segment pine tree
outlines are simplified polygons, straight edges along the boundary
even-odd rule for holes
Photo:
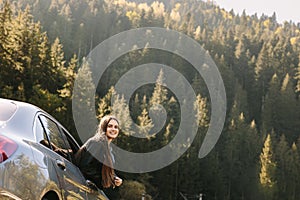
[[[276,181],[275,172],[277,165],[274,160],[274,153],[272,145],[271,136],[272,135],[268,134],[264,143],[264,146],[260,155],[260,161],[261,165],[259,177],[260,177],[260,184],[262,188],[262,191],[265,197],[265,199],[271,199],[273,198],[276,191]]]
[[[3,75],[4,74],[6,70],[5,70],[8,64],[9,60],[11,56],[10,54],[10,50],[7,48],[8,44],[8,39],[10,27],[9,26],[11,22],[12,18],[12,12],[9,4],[6,0],[0,12],[0,62],[1,60],[0,65],[1,75]]]
[[[73,94],[74,81],[75,81],[76,74],[75,69],[77,65],[78,60],[76,55],[74,53],[74,55],[71,59],[68,65],[64,71],[64,76],[66,80],[65,84],[63,85],[63,89],[58,90],[59,93],[61,97],[66,98],[67,98],[71,99]]]
[[[138,116],[142,111],[139,97],[139,93],[137,92],[135,95],[133,100],[130,100],[130,104],[129,109],[130,107],[130,113],[134,121],[137,121],[135,120],[139,117]]]
[[[278,114],[276,110],[273,108],[277,108],[278,104],[279,96],[280,84],[277,74],[274,74],[270,83],[270,87],[265,99],[265,103],[263,105],[262,114],[263,126],[263,130],[267,132],[272,130],[274,127],[278,122]]]
[[[300,55],[299,53],[298,59],[299,61],[298,66],[296,70],[295,78],[297,82],[296,89],[295,90],[297,93],[299,97],[300,93]]]
[[[98,104],[98,108],[97,117],[99,120],[106,115],[111,114],[112,110],[111,104],[112,98],[112,97],[116,95],[116,92],[113,86],[108,90],[108,91],[104,97],[99,100]]]
[[[299,102],[296,98],[296,95],[294,89],[294,85],[289,75],[290,74],[286,74],[281,85],[281,88],[279,92],[279,97],[280,98],[276,99],[278,105],[272,109],[276,108],[276,112],[278,121],[277,122],[274,126],[276,132],[286,133],[284,134],[287,136],[289,144],[290,143],[296,140],[298,136],[296,134],[300,127],[300,123],[299,119],[300,117]]]
[[[60,42],[59,38],[56,38],[51,46],[51,50],[50,54],[51,58],[51,63],[53,67],[53,68],[62,69],[64,66],[65,61],[64,60],[64,56],[63,47],[61,43]]]
[[[159,73],[158,77],[156,81],[155,87],[153,92],[149,103],[153,106],[154,105],[165,105],[167,100],[167,89],[165,88],[164,77],[164,73],[162,69],[161,69]]]
[[[129,110],[129,107],[123,95],[121,97],[119,94],[115,94],[112,98],[112,114],[117,117],[118,121],[119,120],[122,131],[125,135],[129,136],[133,134],[133,121],[131,118]]]
[[[245,94],[239,85],[238,87],[238,91],[236,95],[234,103],[229,114],[231,120],[226,129],[226,136],[224,136],[223,147],[221,156],[222,156],[223,163],[220,165],[223,165],[224,174],[227,186],[226,189],[226,196],[228,199],[239,198],[243,198],[247,197],[250,199],[254,199],[258,197],[258,194],[253,191],[257,191],[257,177],[258,169],[257,163],[259,152],[259,142],[258,135],[255,123],[248,124],[244,114],[243,110],[247,111],[246,107],[247,103],[247,99]]]
[[[246,36],[242,37],[242,39],[239,39],[239,41],[235,49],[235,57],[238,59],[240,59],[242,54],[246,52],[244,41],[245,38],[244,37]]]
[[[153,127],[152,121],[149,117],[147,110],[144,108],[142,111],[141,115],[137,118],[138,123],[137,123],[139,126],[139,131],[141,135],[142,133],[142,135],[150,137],[150,131]]]
[[[75,69],[77,66],[78,60],[76,55],[74,55],[71,59],[64,71],[65,82],[61,89],[57,91],[59,95],[63,100],[63,105],[61,108],[62,112],[59,113],[57,117],[60,121],[64,123],[66,127],[79,143],[80,139],[76,130],[73,119],[72,114],[72,102],[74,83],[75,79],[77,75],[76,71],[75,73]]]
[[[49,113],[50,113],[54,116],[58,116],[56,115],[61,111],[60,109],[63,105],[62,100],[57,94],[53,94],[46,89],[41,88],[41,86],[39,85],[35,85],[34,84],[32,93],[33,93],[32,97],[28,99],[29,102],[40,107],[44,109]]]
[[[287,194],[286,196],[290,198],[288,199],[294,200],[299,199],[300,195],[298,193],[299,187],[300,189],[300,184],[299,180],[300,176],[299,177],[300,169],[300,162],[298,148],[294,142],[288,152],[289,154],[287,160],[287,173],[288,171],[286,182],[287,180]]]
[[[194,106],[194,107],[199,109],[196,111],[196,116],[198,123],[199,126],[203,128],[208,127],[208,121],[209,119],[207,105],[207,100],[206,98],[202,98],[200,94],[198,96],[197,94],[197,99],[195,103],[198,106]]]
[[[164,129],[160,130],[165,124],[163,124],[163,120],[166,116],[166,112],[168,112],[168,110],[166,110],[168,97],[167,96],[168,93],[166,88],[165,87],[163,70],[160,70],[158,77],[156,81],[155,87],[151,97],[149,101],[149,105],[151,108],[149,112],[149,116],[151,117],[153,125],[154,125],[154,132],[156,132],[156,136],[159,137],[162,135],[165,130]],[[167,125],[169,119],[167,119],[166,123]],[[158,134],[157,132],[158,132],[162,133],[162,134]],[[162,139],[162,143],[165,143],[163,141]]]
[[[258,55],[255,68],[254,70],[255,72],[256,84],[258,91],[257,91],[259,95],[262,99],[261,99],[264,103],[264,96],[266,95],[267,89],[268,84],[270,80],[274,73],[274,71],[272,68],[270,58],[272,58],[273,57],[269,55],[269,52],[272,52],[272,48],[271,44],[265,42],[261,50]]]
[[[194,90],[196,94],[200,94],[198,93],[204,94],[203,88],[205,88],[205,84],[203,80],[203,78],[202,80],[199,74],[196,74],[192,81],[192,85],[193,89]]]
[[[94,135],[97,127],[97,123],[96,116],[92,116],[92,109],[95,105],[91,104],[96,100],[91,98],[95,96],[95,86],[93,82],[90,68],[90,64],[88,60],[84,58],[81,68],[79,69],[76,77],[76,81],[74,87],[74,91],[77,92],[73,94],[73,101],[77,101],[77,105],[73,105],[73,117],[78,120],[75,121],[78,134],[80,134],[81,142],[84,142],[93,135]],[[85,118],[83,120],[82,117],[84,114]]]
[[[277,166],[276,174],[277,180],[278,194],[279,198],[285,198],[287,194],[287,190],[288,172],[287,168],[288,166],[288,158],[289,148],[285,135],[281,135],[281,136],[277,145],[276,146],[275,150],[275,154]]]

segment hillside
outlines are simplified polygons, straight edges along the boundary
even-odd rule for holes
[[[282,25],[276,21],[276,14],[272,16],[250,16],[245,13],[238,15],[231,11],[226,11],[213,3],[194,0],[149,1],[103,0],[27,0],[11,1],[7,4],[0,0],[0,96],[33,102],[61,119],[76,137],[76,133],[72,118],[72,87],[80,65],[91,50],[105,40],[118,33],[140,27],[158,27],[175,30],[188,36],[201,45],[209,54],[220,71],[226,90],[227,114],[221,137],[211,153],[206,158],[198,159],[199,148],[208,128],[211,115],[211,100],[205,82],[189,62],[172,52],[150,49],[135,50],[115,60],[105,73],[97,86],[97,118],[101,117],[112,109],[110,98],[116,83],[125,73],[136,66],[148,63],[160,63],[173,67],[185,77],[195,91],[199,108],[199,127],[196,138],[189,149],[177,160],[165,168],[152,172],[138,174],[120,173],[128,182],[125,188],[134,185],[131,181],[136,181],[144,187],[149,199],[181,199],[180,192],[193,196],[203,193],[206,199],[299,199],[300,180],[300,168],[299,164],[300,142],[299,132],[300,128],[300,24],[286,22]],[[139,88],[130,99],[129,105],[125,105],[124,100],[117,101],[120,112],[129,107],[130,113],[122,112],[123,121],[127,124],[129,116],[138,124],[149,128],[153,125],[150,119],[149,108],[156,103],[162,104],[168,114],[165,124],[157,136],[144,139],[129,137],[131,130],[129,125],[124,130],[123,135],[117,144],[128,151],[139,152],[148,152],[159,149],[170,142],[175,136],[181,121],[180,110],[182,106],[167,85],[159,86],[168,75],[162,71],[155,84],[150,84]],[[123,189],[111,193],[112,196],[125,195]],[[268,154],[271,163],[275,163],[272,169],[266,160]],[[85,80],[92,79],[86,75]]]

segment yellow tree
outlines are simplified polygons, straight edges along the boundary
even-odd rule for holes
[[[271,136],[272,135],[268,134],[264,143],[264,148],[263,146],[262,152],[260,156],[261,167],[259,176],[260,180],[260,182],[265,199],[272,199],[273,196],[276,189],[275,172],[276,168],[276,164],[274,160],[273,149],[272,147]]]

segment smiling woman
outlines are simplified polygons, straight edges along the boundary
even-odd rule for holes
[[[114,157],[110,145],[111,141],[118,137],[119,131],[119,123],[116,117],[112,116],[104,116],[101,120],[96,133],[92,138],[88,139],[84,145],[79,149],[75,156],[76,162],[78,166],[86,178],[94,182],[100,189],[118,186],[122,185],[122,179],[116,176],[113,168],[114,162]]]

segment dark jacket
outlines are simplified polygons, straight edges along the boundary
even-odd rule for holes
[[[102,182],[102,168],[103,164],[102,163],[104,160],[105,145],[107,141],[102,137],[98,134],[96,134],[96,135],[86,141],[86,142],[78,151],[75,155],[75,160],[76,164],[79,168],[85,177],[87,179],[93,182],[97,185],[98,188],[103,189],[101,182]]]

